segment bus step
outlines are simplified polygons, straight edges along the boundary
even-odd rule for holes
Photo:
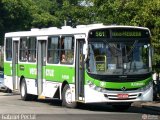
[[[20,94],[18,89],[15,89],[10,92],[14,94],[17,95],[15,94]]]
[[[76,100],[76,102],[83,103],[85,103],[85,101],[81,100]]]
[[[38,99],[45,99],[45,96],[40,95],[39,94]]]
[[[84,100],[84,97],[78,97],[80,98],[77,100],[82,101]]]

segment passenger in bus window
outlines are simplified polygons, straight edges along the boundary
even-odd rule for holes
[[[61,55],[61,63],[66,63],[66,57],[64,53]]]

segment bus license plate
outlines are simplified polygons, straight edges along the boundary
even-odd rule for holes
[[[128,98],[128,94],[118,94],[118,98],[120,99],[124,99]]]

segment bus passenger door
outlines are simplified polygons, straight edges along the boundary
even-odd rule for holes
[[[18,81],[19,83],[18,78],[18,40],[21,38],[13,38],[13,45],[12,50],[13,48],[12,52],[12,56],[13,54],[12,59],[12,79],[13,85],[12,83],[13,87],[13,91],[15,91],[19,89]]]
[[[75,86],[76,90],[75,94],[76,94],[75,96],[76,100],[80,100],[79,101],[83,100],[84,96],[84,60],[83,51],[83,47],[85,40],[83,39],[78,39],[76,45],[76,69],[75,73],[76,75]]]
[[[43,89],[43,85],[45,82],[45,75],[44,77],[46,62],[46,41],[45,37],[38,37],[37,40],[38,38],[38,42],[37,57],[37,94],[39,99],[43,99],[44,96],[42,96]]]

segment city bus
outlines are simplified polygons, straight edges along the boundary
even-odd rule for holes
[[[149,29],[144,27],[113,25],[92,24],[88,25],[78,25],[74,28],[68,26],[64,26],[60,28],[53,27],[40,29],[34,28],[29,31],[10,32],[5,34],[4,50],[4,82],[7,87],[13,91],[19,91],[23,100],[42,99],[58,99],[62,101],[62,105],[72,108],[76,107],[78,103],[104,103],[111,104],[114,108],[121,109],[128,109],[131,105],[131,103],[138,101],[152,101],[153,97],[152,74],[152,57],[151,34]]]

